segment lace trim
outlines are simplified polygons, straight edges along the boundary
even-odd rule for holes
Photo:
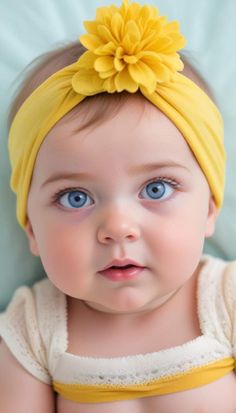
[[[68,353],[62,354],[55,369],[53,380],[69,384],[73,383],[88,384],[111,384],[118,385],[139,384],[144,382],[158,379],[165,376],[170,376],[181,373],[196,367],[200,367],[232,356],[231,352],[214,339],[203,336],[201,336],[196,339],[180,346],[148,354],[123,357],[105,358],[79,357]]]

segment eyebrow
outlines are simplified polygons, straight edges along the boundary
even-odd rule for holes
[[[172,161],[168,161],[157,163],[151,163],[139,165],[133,167],[128,170],[128,176],[134,176],[160,169],[169,168],[180,168],[185,170],[190,173],[191,173],[189,169],[183,165],[171,160]],[[44,187],[49,184],[62,180],[96,180],[98,176],[83,172],[75,173],[71,172],[60,172],[54,174],[47,179],[40,187]]]
[[[187,167],[172,160],[168,160],[170,161],[164,161],[157,163],[151,163],[140,165],[135,166],[129,169],[128,174],[131,176],[140,174],[148,172],[153,172],[151,171],[160,169],[169,168],[180,168],[190,172],[190,171]]]

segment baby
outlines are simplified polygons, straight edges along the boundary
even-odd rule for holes
[[[186,62],[184,69],[178,51],[186,44],[177,24],[159,16],[156,8],[124,0],[120,8],[113,5],[97,9],[96,20],[84,22],[88,33],[80,37],[80,42],[58,50],[45,58],[26,81],[13,106],[9,143],[9,150],[12,169],[11,186],[17,196],[17,217],[28,238],[31,253],[40,257],[48,278],[37,283],[31,288],[24,286],[17,290],[5,313],[0,316],[0,413],[157,413],[236,413],[236,379],[234,370],[236,350],[236,264],[202,254],[204,239],[212,235],[223,198],[225,166],[222,118],[203,81]]]

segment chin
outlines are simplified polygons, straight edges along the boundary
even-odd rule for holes
[[[131,291],[122,291],[116,292],[115,298],[113,295],[112,301],[109,306],[110,311],[113,312],[122,314],[130,314],[144,311],[149,305],[151,301],[151,300],[136,291],[134,291],[134,289],[130,287],[129,290]]]

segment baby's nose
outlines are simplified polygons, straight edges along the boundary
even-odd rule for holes
[[[98,236],[98,241],[102,243],[107,244],[114,242],[119,243],[119,242],[128,241],[133,242],[137,240],[140,236],[140,229],[138,224],[135,220],[134,216],[131,211],[118,210],[114,210],[106,213],[103,220],[100,224],[98,229],[97,238]]]

